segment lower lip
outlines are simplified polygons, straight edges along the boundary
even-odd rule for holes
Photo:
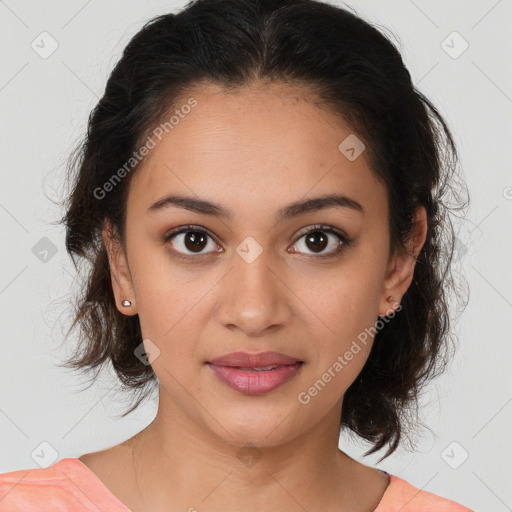
[[[235,390],[248,395],[255,395],[267,393],[277,388],[285,383],[298,373],[303,363],[298,363],[291,365],[278,366],[275,370],[258,371],[252,370],[242,370],[238,368],[219,366],[208,363],[208,365],[223,382]]]

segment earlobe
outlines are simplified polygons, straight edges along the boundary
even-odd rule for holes
[[[400,300],[391,295],[390,295],[385,299],[388,304],[385,314],[379,315],[380,318],[385,317],[390,315],[400,307]]]
[[[102,235],[105,248],[106,249],[109,263],[112,287],[118,310],[122,313],[129,316],[136,314],[137,312],[134,306],[134,300],[135,294],[126,255],[123,249],[121,242],[117,233],[108,220],[105,220]]]
[[[401,251],[391,260],[384,286],[379,312],[379,316],[388,316],[400,306],[401,299],[406,292],[412,282],[417,258],[426,240],[427,226],[427,219],[425,207],[421,206],[417,208],[415,218],[415,226],[409,244],[408,251]]]

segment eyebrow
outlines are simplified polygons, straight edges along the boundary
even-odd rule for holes
[[[364,215],[364,210],[361,204],[352,198],[339,194],[332,194],[298,201],[289,204],[283,207],[278,211],[276,216],[278,221],[290,219],[303,214],[334,208],[350,209]],[[148,213],[160,211],[169,207],[175,207],[203,214],[231,220],[234,216],[233,212],[227,208],[223,206],[207,200],[175,194],[170,194],[163,197],[151,205],[148,209]]]

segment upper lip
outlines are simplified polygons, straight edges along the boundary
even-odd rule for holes
[[[237,352],[233,352],[211,360],[207,362],[219,366],[238,367],[247,368],[264,367],[273,365],[277,366],[282,365],[290,365],[299,362],[304,362],[299,359],[277,352],[263,352],[259,353]]]

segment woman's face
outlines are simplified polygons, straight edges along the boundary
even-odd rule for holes
[[[179,120],[148,154],[132,179],[127,203],[126,252],[111,260],[117,304],[127,297],[134,303],[131,309],[119,307],[125,314],[137,312],[151,364],[160,382],[160,403],[172,419],[178,414],[196,426],[233,444],[278,445],[322,424],[339,425],[342,396],[360,372],[370,352],[377,316],[391,313],[393,305],[384,301],[389,294],[401,298],[412,278],[413,260],[389,259],[388,205],[385,189],[370,170],[363,147],[338,117],[311,104],[299,89],[274,84],[260,88],[248,88],[229,94],[214,85],[191,90],[178,107],[193,97],[198,103],[179,116]],[[278,352],[304,362],[288,381],[269,391],[260,391],[255,379],[265,383],[270,377],[255,374],[236,380],[243,389],[235,389],[220,379],[207,362],[226,354],[241,351],[253,353]],[[217,215],[213,207],[183,208],[170,202],[159,208],[150,207],[170,194],[189,197],[198,202],[214,203],[230,216]],[[348,197],[353,203],[310,203],[307,209],[289,206],[332,195]],[[168,233],[186,225],[194,226],[166,241]],[[344,244],[328,227],[352,240]]]

